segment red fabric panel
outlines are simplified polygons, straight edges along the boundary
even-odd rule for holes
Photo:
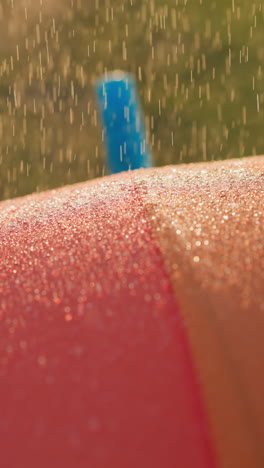
[[[136,468],[211,468],[215,466],[208,434],[208,430],[183,326],[157,245],[153,239],[139,198],[127,175],[7,202],[0,204],[0,437],[1,465],[5,468]]]

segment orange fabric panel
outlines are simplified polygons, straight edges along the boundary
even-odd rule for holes
[[[263,372],[264,352],[264,218],[263,214],[264,194],[264,157],[257,157],[240,160],[197,164],[156,169],[151,173],[139,172],[135,173],[135,181],[143,197],[157,239],[181,309],[203,393],[220,462],[221,468],[247,468],[264,467],[264,376]]]

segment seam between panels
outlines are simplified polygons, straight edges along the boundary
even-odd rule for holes
[[[157,239],[153,231],[153,227],[148,214],[147,209],[144,204],[144,199],[140,189],[132,173],[131,174],[131,181],[137,198],[141,207],[143,216],[146,222],[148,232],[155,245],[155,248],[160,259],[162,266],[164,275],[167,279],[170,290],[173,297],[175,315],[177,314],[183,330],[184,351],[186,355],[189,369],[191,373],[192,383],[196,392],[196,397],[199,405],[199,409],[201,413],[203,420],[204,431],[205,437],[203,437],[206,449],[208,452],[208,457],[211,461],[209,468],[220,468],[217,458],[214,441],[211,435],[211,426],[207,412],[203,396],[202,388],[192,354],[188,335],[178,301],[174,290],[169,272],[167,270],[164,258]]]

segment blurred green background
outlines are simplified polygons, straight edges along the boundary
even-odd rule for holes
[[[0,199],[8,198],[105,175],[104,152],[101,127],[94,97],[94,82],[102,74],[116,68],[132,72],[136,76],[144,109],[149,139],[157,165],[230,158],[264,153],[264,133],[263,129],[264,95],[263,69],[264,51],[264,2],[244,0],[21,0],[0,0]]]

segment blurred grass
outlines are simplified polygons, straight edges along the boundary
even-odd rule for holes
[[[100,176],[105,174],[104,153],[101,128],[94,99],[94,84],[97,77],[109,70],[118,68],[134,73],[138,81],[150,141],[157,165],[235,157],[264,153],[264,134],[263,130],[264,104],[263,66],[264,52],[264,2],[244,0],[136,0],[59,0],[55,3],[50,0],[26,0],[16,3],[12,0],[0,0],[0,199],[7,198]]]

